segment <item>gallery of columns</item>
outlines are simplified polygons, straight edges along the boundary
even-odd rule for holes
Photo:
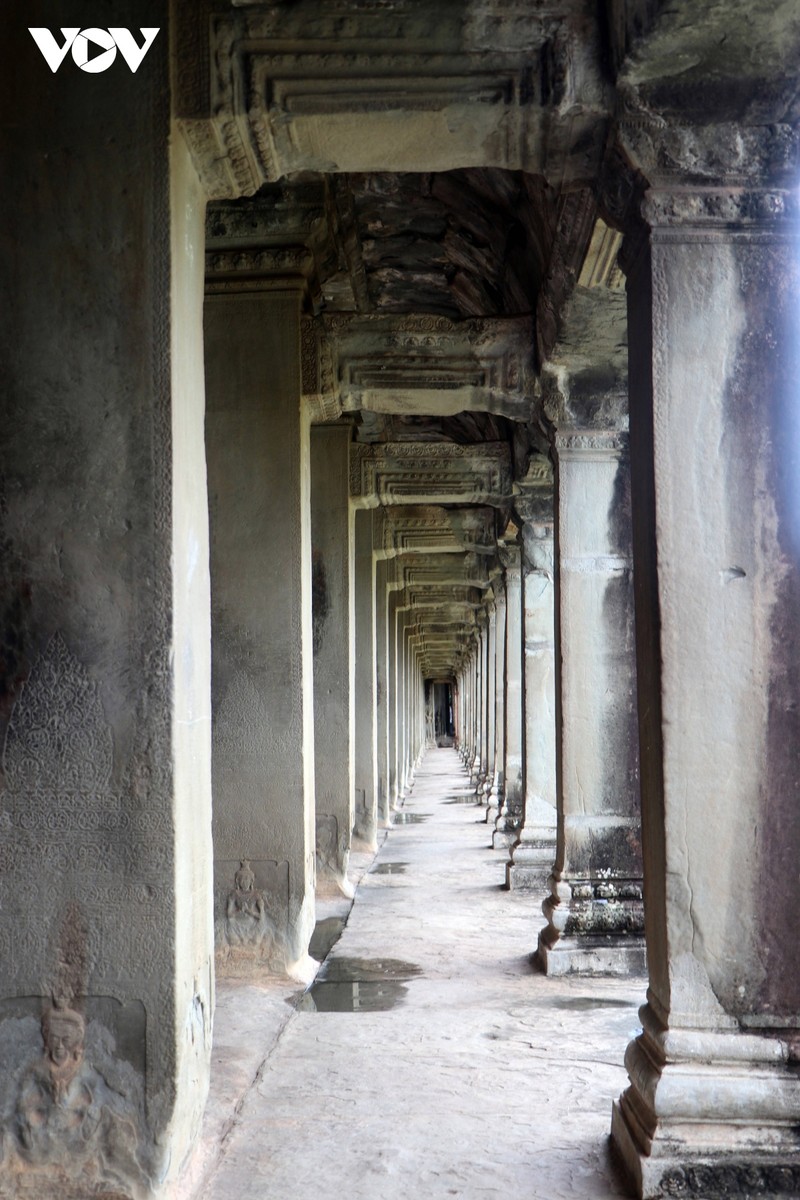
[[[169,1197],[196,1140],[209,1084],[216,977],[282,973],[308,981],[317,889],[347,891],[350,850],[374,848],[432,744],[458,748],[510,887],[529,898],[532,968],[548,975],[649,973],[639,1033],[625,1055],[630,1081],[608,1122],[631,1196],[800,1196],[800,109],[800,14],[793,0],[607,0],[298,0],[279,4],[108,0],[95,20],[160,30],[136,73],[120,59],[104,74],[46,64],[27,28],[89,22],[84,0],[13,1],[6,13],[3,110],[0,494],[0,1104],[0,1198]]]

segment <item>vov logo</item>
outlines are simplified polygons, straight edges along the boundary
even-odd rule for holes
[[[102,73],[114,63],[118,49],[133,74],[137,71],[160,29],[158,28],[141,28],[140,32],[145,41],[141,47],[127,28],[60,28],[65,42],[60,46],[50,29],[40,27],[28,28],[52,72],[56,73],[70,50],[75,64],[82,70],[89,73]]]

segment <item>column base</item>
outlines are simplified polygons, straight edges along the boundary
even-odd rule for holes
[[[523,827],[518,840],[512,848],[510,859],[506,867],[506,885],[509,890],[514,890],[546,894],[549,889],[548,881],[552,873],[556,852],[555,836],[536,835]]]
[[[646,953],[644,937],[632,935],[615,935],[584,937],[562,937],[553,946],[547,943],[543,932],[539,937],[538,946],[534,958],[543,973],[550,976],[561,976],[570,974],[615,976],[620,977],[646,973]]]
[[[517,831],[502,829],[504,828],[495,828],[492,834],[492,848],[496,850],[501,850],[508,851],[512,847],[518,836]]]
[[[728,1196],[797,1197],[800,1193],[800,1079],[787,1068],[788,1046],[777,1039],[749,1035],[733,1030],[667,1030],[658,1022],[647,1004],[641,1011],[644,1033],[627,1047],[626,1064],[632,1084],[613,1107],[611,1135],[613,1145],[641,1200],[674,1196],[712,1200]]]
[[[547,864],[519,863],[512,858],[506,865],[506,886],[508,890],[530,893],[543,894],[547,891],[547,883],[552,867],[552,856]]]

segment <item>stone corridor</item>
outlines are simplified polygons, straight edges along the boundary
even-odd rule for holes
[[[638,1029],[637,1006],[644,999],[646,979],[549,978],[532,970],[528,960],[540,922],[530,897],[503,888],[505,856],[489,849],[488,830],[455,750],[433,748],[422,761],[413,790],[383,838],[378,854],[355,859],[356,897],[347,924],[318,975],[319,1006],[350,1002],[358,1011],[317,1011],[285,981],[266,979],[257,986],[231,979],[219,984],[211,1096],[199,1151],[180,1193],[181,1200],[299,1200],[329,1194],[357,1200],[393,1200],[500,1197],[511,1200],[606,1200],[626,1194],[616,1180],[607,1151],[610,1104],[627,1085],[622,1054]],[[320,904],[321,920],[337,906]],[[356,977],[362,983],[326,983]]]
[[[312,1200],[329,1192],[378,1200],[448,1197],[800,1200],[800,59],[799,0],[104,0],[10,0],[0,87],[0,567],[0,1200]],[[309,993],[326,938],[347,917],[345,929]],[[628,1176],[616,1182],[609,1143]]]

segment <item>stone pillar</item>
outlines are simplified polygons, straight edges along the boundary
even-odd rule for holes
[[[389,579],[393,572],[393,563],[384,557],[375,562],[375,609],[376,617],[375,640],[376,704],[376,730],[377,821],[383,827],[388,823],[390,813],[388,775],[388,623]]]
[[[215,894],[218,964],[225,971],[267,968],[304,977],[307,972],[307,947],[314,922],[314,763],[311,584],[309,420],[301,410],[299,367],[301,290],[223,292],[206,297],[207,435],[211,533]]]
[[[548,922],[539,937],[538,962],[549,975],[576,971],[625,974],[644,967],[637,731],[635,721],[635,663],[627,435],[616,429],[560,430],[555,437],[557,464],[558,631],[559,647],[557,755],[559,768],[557,856],[543,910]]]
[[[354,575],[353,634],[355,661],[355,741],[354,745],[355,801],[354,834],[367,848],[374,849],[377,845],[377,782],[375,697],[376,693],[375,652],[375,600],[373,542],[373,527],[376,515],[373,509],[353,508],[352,513],[354,528]]]
[[[490,794],[494,777],[495,743],[495,695],[494,691],[496,647],[496,606],[493,596],[487,601],[487,614],[485,668],[486,679],[485,696],[485,710],[486,714],[484,742],[485,752],[482,784],[478,797],[480,802],[485,802]]]
[[[797,190],[738,188],[649,193],[645,212],[653,232],[628,265],[637,647],[649,986],[641,1036],[629,1046],[626,1062],[632,1083],[614,1111],[613,1137],[643,1196],[744,1194],[796,1197],[800,1183],[800,1081],[798,1073],[800,846],[800,506],[798,484],[800,365],[800,246]]]
[[[398,763],[399,753],[399,732],[401,691],[399,657],[398,651],[400,622],[403,610],[402,600],[403,592],[399,589],[390,593],[389,606],[389,675],[388,695],[389,705],[389,764],[390,804],[392,809],[397,809],[400,788]]]
[[[470,782],[477,790],[479,786],[483,721],[484,647],[484,629],[479,622],[476,632],[475,648],[473,658],[473,674],[472,678],[473,696],[473,751],[471,760],[468,765],[470,770]]]
[[[519,545],[505,544],[499,553],[504,567],[506,599],[506,640],[504,706],[505,727],[504,738],[504,784],[503,803],[496,821],[492,842],[494,849],[508,849],[516,839],[522,822],[524,801],[523,754],[523,698],[522,675],[523,654],[522,631],[521,553]]]
[[[505,718],[504,690],[506,643],[506,609],[505,588],[501,577],[495,588],[496,602],[495,661],[494,667],[495,673],[495,762],[491,789],[488,799],[486,823],[494,827],[502,804],[504,774]]]
[[[316,819],[316,861],[318,886],[333,883],[347,896],[353,895],[347,874],[354,815],[354,772],[350,723],[350,660],[354,650],[349,635],[351,557],[348,458],[352,430],[347,426],[319,426],[311,428],[312,585],[315,762],[322,765],[315,773]]]
[[[54,75],[25,26],[46,10],[8,5],[2,97],[4,126],[0,270],[9,290],[0,314],[3,419],[0,440],[0,605],[3,614],[0,662],[0,909],[0,1126],[3,1142],[2,1187],[7,1195],[141,1197],[170,1187],[198,1129],[208,1089],[213,1005],[208,534],[203,435],[202,327],[204,200],[182,139],[170,129],[169,16],[162,4],[144,0],[135,15],[161,30],[136,75],[121,67],[110,86],[67,63]]]
[[[542,467],[547,481],[544,486],[528,489],[517,501],[517,511],[523,519],[522,543],[524,629],[524,673],[525,789],[524,822],[507,868],[507,883],[510,889],[545,892],[555,859],[557,818],[556,805],[556,741],[553,504],[552,476],[547,463]]]

